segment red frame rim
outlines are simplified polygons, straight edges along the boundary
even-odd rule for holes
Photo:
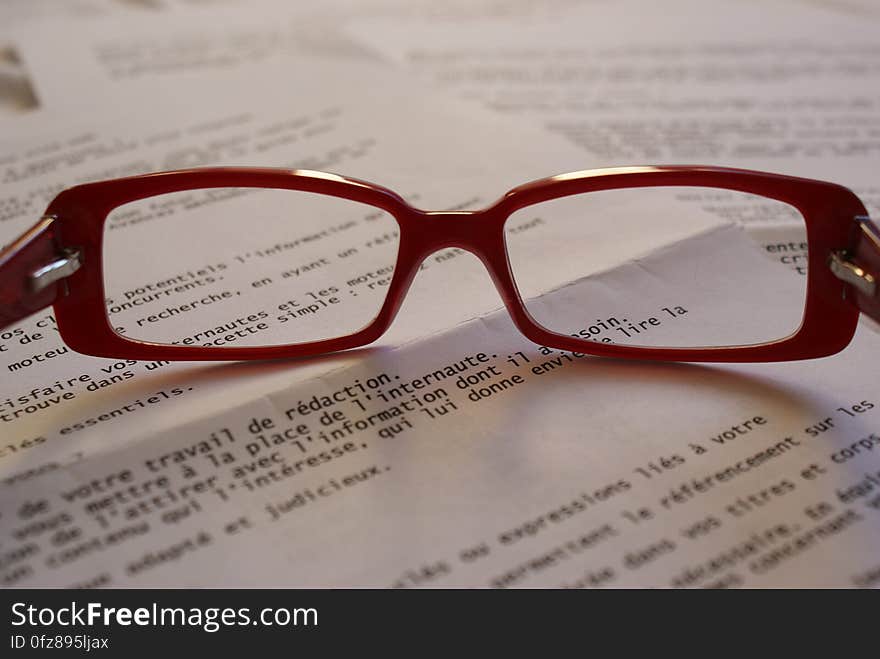
[[[552,348],[594,355],[648,360],[718,362],[752,362],[806,359],[834,354],[847,346],[855,331],[859,310],[843,297],[844,286],[825,265],[829,252],[847,245],[854,217],[867,214],[862,202],[849,189],[832,183],[748,170],[699,166],[657,166],[589,170],[559,175],[518,186],[488,207],[473,211],[424,211],[408,205],[399,195],[381,186],[324,172],[251,168],[210,168],[165,172],[85,184],[63,191],[50,204],[46,214],[55,216],[59,242],[82,249],[84,265],[66,280],[68,294],[57,297],[54,307],[61,336],[72,349],[90,355],[145,360],[222,360],[267,359],[321,354],[365,345],[379,338],[392,322],[423,259],[441,248],[458,247],[472,252],[484,263],[518,329],[531,341]],[[758,345],[708,348],[651,348],[602,343],[560,335],[544,328],[530,317],[514,283],[504,239],[504,224],[513,212],[539,202],[592,191],[655,186],[684,186],[717,188],[762,195],[797,207],[805,219],[809,241],[806,308],[800,328],[789,337]],[[307,191],[355,201],[389,212],[400,225],[397,261],[383,305],[373,321],[357,333],[315,342],[264,347],[210,347],[155,344],[127,338],[113,331],[106,313],[101,254],[104,222],[112,208],[145,197],[191,189],[224,187],[274,188]]]

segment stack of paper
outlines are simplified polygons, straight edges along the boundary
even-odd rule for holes
[[[880,335],[864,323],[846,351],[826,359],[778,364],[700,365],[609,361],[534,345],[515,329],[479,260],[452,248],[428,257],[390,331],[370,347],[309,359],[240,363],[138,362],[82,356],[64,347],[48,309],[0,334],[0,584],[8,586],[665,586],[876,586],[880,580],[880,401],[876,366]],[[0,50],[16,54],[0,77],[32,100],[0,105],[0,242],[8,242],[35,222],[55,193],[74,184],[146,172],[212,165],[265,166],[332,171],[390,187],[419,209],[485,208],[517,184],[566,172],[613,165],[684,164],[729,165],[832,180],[852,188],[875,213],[880,209],[880,54],[875,17],[808,3],[603,2],[489,3],[334,2],[310,7],[264,2],[77,3],[77,15],[53,16],[50,2],[13,4],[0,10]],[[689,258],[727,268],[756,292],[765,266],[796,290],[804,274],[770,260],[723,226],[705,232],[682,213],[601,245],[582,236],[568,247],[600,274],[577,280],[536,231],[531,268],[537,282],[529,312],[580,327],[584,315],[571,300],[589,299],[597,339],[631,340],[593,311],[622,305],[633,319],[658,315],[656,336],[691,338],[670,304]],[[766,246],[803,241],[789,224],[752,215],[747,228]],[[743,317],[729,304],[699,296],[689,300],[720,325],[736,327]],[[178,246],[207,241],[187,268],[200,268],[215,246],[192,226],[179,226]],[[168,237],[139,228],[144,254],[169,254]],[[652,287],[628,288],[632,267],[652,272]],[[319,248],[331,256],[351,247],[342,233]],[[196,331],[183,316],[167,326],[180,336]],[[132,261],[128,290],[143,284]]]

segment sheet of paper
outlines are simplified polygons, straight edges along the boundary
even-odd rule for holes
[[[261,76],[260,67],[268,63],[282,61],[294,64],[303,56],[364,61],[377,58],[373,50],[345,34],[341,27],[354,20],[381,17],[390,20],[421,18],[440,20],[451,27],[474,20],[491,18],[524,22],[538,16],[558,16],[581,3],[525,0],[444,2],[391,0],[341,0],[291,3],[281,0],[259,0],[247,3],[240,0],[127,2],[121,0],[90,13],[71,30],[71,16],[48,20],[49,12],[31,11],[44,20],[6,21],[16,29],[0,30],[0,44],[4,40],[20,48],[45,112],[63,117],[92,107],[97,97],[108,103],[112,97],[129,105],[149,102],[149,96],[134,100],[138,82],[166,82],[169,76],[190,75],[195,83],[201,85],[206,75],[251,69],[250,75]],[[608,0],[595,0],[600,4],[608,4]]]
[[[27,66],[21,62],[17,50],[13,44],[20,42],[21,34],[48,22],[57,21],[59,25],[65,25],[64,43],[55,43],[50,46],[42,40],[43,50],[51,51],[55,58],[56,68],[63,68],[65,44],[76,43],[76,25],[86,25],[89,21],[117,14],[133,13],[142,15],[146,11],[159,11],[165,8],[161,0],[5,0],[0,6],[0,120],[36,110],[41,106],[35,90],[34,81]]]
[[[43,21],[15,31],[9,37],[19,51],[30,72],[46,112],[55,116],[81,112],[95,104],[123,102],[127,108],[152,103],[156,88],[144,94],[136,83],[152,81],[178,89],[176,79],[186,78],[191,84],[204,85],[207,77],[249,67],[251,76],[268,75],[261,70],[265,65],[282,61],[299,68],[303,57],[318,56],[327,59],[359,60],[376,59],[374,55],[342,34],[337,38],[319,24],[303,23],[296,12],[288,10],[275,17],[257,3],[256,11],[246,4],[197,6],[151,12],[118,12],[79,23],[74,36],[64,21]],[[58,67],[59,56],[64,58],[65,67]],[[51,47],[40,46],[51,42]]]
[[[79,463],[6,479],[0,506],[0,579],[8,586],[398,586],[589,587],[646,585],[682,587],[781,586],[876,586],[880,581],[880,428],[876,382],[861,365],[876,361],[880,338],[861,330],[848,350],[830,359],[780,364],[711,366],[617,362],[539,348],[521,338],[501,311],[404,347],[374,353],[357,365],[283,390]],[[694,298],[686,315],[673,317],[658,307],[660,298],[679,299],[679,253],[669,250],[646,257],[642,265],[656,276],[656,288],[630,290],[623,305],[629,317],[650,312],[662,320],[652,331],[689,335],[706,314],[733,324],[723,302]],[[580,286],[589,286],[593,315],[607,314],[619,296],[591,277],[540,299],[548,305]],[[698,239],[708,258],[716,249],[750,262],[756,254],[748,244],[732,249],[724,231]],[[606,283],[645,275],[642,267],[626,266],[599,276]],[[798,277],[768,260],[743,274],[749,278],[767,267],[792,280]],[[632,341],[611,324],[595,340]],[[584,309],[562,305],[577,323]]]
[[[504,113],[540,123],[582,148],[587,156],[609,165],[672,163],[724,164],[832,180],[854,188],[875,211],[880,207],[880,191],[875,174],[880,157],[878,140],[880,65],[876,20],[860,20],[844,13],[789,3],[697,2],[644,3],[623,0],[611,6],[588,6],[559,20],[536,20],[527,26],[497,21],[474,21],[451,30],[427,21],[366,20],[345,26],[351,34],[443,90]]]

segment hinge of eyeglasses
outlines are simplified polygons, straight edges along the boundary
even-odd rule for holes
[[[830,253],[828,265],[833,274],[839,279],[853,286],[866,296],[875,296],[877,289],[877,284],[875,278],[850,260],[848,250],[838,250]]]
[[[82,265],[82,251],[74,248],[63,248],[57,258],[31,273],[29,280],[32,291],[36,293],[44,289],[50,285],[76,272]]]
[[[864,295],[871,297],[876,296],[878,288],[876,277],[857,264],[852,259],[852,254],[851,250],[834,250],[829,256],[828,265],[832,273],[840,280],[851,285]],[[867,216],[857,216],[853,219],[859,226],[861,236],[857,240],[863,239],[873,241],[880,249],[880,234],[876,233],[876,228]]]

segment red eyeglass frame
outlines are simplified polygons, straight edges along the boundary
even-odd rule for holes
[[[757,171],[701,166],[658,166],[589,170],[556,176],[516,187],[491,206],[475,211],[423,211],[410,206],[398,194],[375,184],[323,172],[249,168],[209,168],[157,173],[79,185],[61,192],[50,204],[43,219],[0,253],[0,329],[52,304],[62,339],[75,351],[96,356],[145,360],[251,360],[313,355],[366,345],[379,338],[391,323],[422,261],[440,248],[457,247],[472,252],[485,264],[518,329],[533,342],[556,349],[609,357],[672,361],[753,362],[796,360],[826,356],[842,350],[852,339],[860,310],[880,321],[880,298],[875,288],[880,266],[880,233],[867,217],[865,206],[851,190],[836,184]],[[504,238],[504,223],[514,211],[550,199],[602,190],[658,186],[690,186],[726,189],[765,196],[795,206],[805,218],[808,238],[807,296],[802,325],[793,335],[773,342],[747,346],[700,348],[648,348],[596,342],[550,332],[532,319],[521,300],[511,271]],[[153,344],[128,338],[115,332],[106,314],[101,255],[104,223],[111,210],[125,203],[165,193],[219,187],[275,188],[312,192],[360,202],[389,212],[400,225],[400,241],[395,268],[383,306],[373,321],[358,332],[329,340],[268,347],[202,347]],[[67,268],[76,250],[80,267],[35,291],[33,272],[67,255]],[[828,265],[837,254],[837,273]],[[873,293],[861,284],[875,284]]]

